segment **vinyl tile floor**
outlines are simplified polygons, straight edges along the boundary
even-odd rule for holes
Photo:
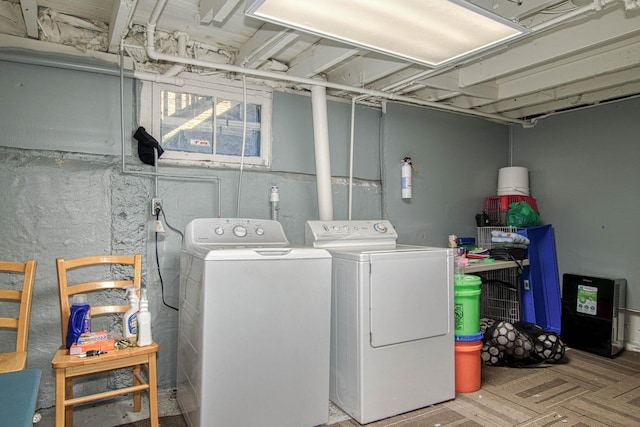
[[[115,398],[96,403],[77,406],[74,411],[74,426],[109,427],[121,426],[148,419],[149,415],[147,395],[142,394],[142,408],[140,412],[133,412],[131,398],[127,396]],[[175,395],[175,390],[158,390],[159,417],[168,417],[181,414]],[[36,418],[40,420],[34,423],[34,427],[53,427],[55,423],[55,408],[48,408],[37,411]],[[329,424],[334,424],[351,419],[351,418],[331,402],[329,402]]]
[[[482,387],[476,392],[460,394],[453,400],[367,424],[372,427],[473,427],[613,427],[640,426],[640,353],[626,350],[614,358],[608,358],[573,349],[568,351],[563,363],[536,368],[482,367]],[[148,418],[148,411],[145,401],[141,413],[131,412],[131,399],[119,399],[108,402],[80,407],[74,411],[74,426],[109,427],[119,426]],[[159,390],[159,416],[178,415],[180,411],[173,392]],[[356,427],[360,425],[331,403],[329,424],[335,427]],[[53,407],[39,412],[43,419],[35,427],[53,427]]]

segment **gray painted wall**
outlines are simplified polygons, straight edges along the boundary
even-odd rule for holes
[[[29,366],[43,369],[39,408],[54,405],[54,380],[49,361],[60,343],[55,258],[102,253],[143,253],[144,282],[150,289],[154,338],[161,344],[158,368],[161,389],[175,385],[176,312],[162,304],[177,305],[180,234],[170,229],[164,234],[155,235],[149,204],[156,188],[151,178],[122,173],[120,164],[119,79],[102,75],[0,62],[0,127],[0,258],[22,260],[35,257],[38,261],[29,346]],[[476,236],[474,215],[481,211],[485,196],[495,193],[498,168],[508,165],[509,128],[485,120],[389,103],[385,112],[358,106],[356,118],[356,151],[353,219],[389,218],[398,230],[401,243],[445,246],[448,234]],[[639,127],[631,120],[638,116],[638,100],[543,120],[534,129],[514,129],[515,162],[531,170],[531,186],[545,222],[554,223],[561,272],[570,270],[626,276],[633,288],[639,273],[633,263],[634,214],[639,202],[633,196],[640,150],[632,139]],[[277,92],[274,96],[273,127],[273,171],[245,171],[242,177],[240,216],[264,218],[269,217],[268,186],[279,185],[281,198],[280,219],[292,244],[303,244],[305,220],[318,217],[310,98]],[[179,231],[193,218],[217,215],[237,216],[238,170],[161,168],[163,173],[186,173],[219,178],[221,182],[162,178],[158,183],[158,194],[163,200],[165,221]],[[329,102],[332,174],[337,177],[348,176],[348,144],[350,132],[350,104]],[[413,177],[413,199],[400,199],[400,160],[406,156],[412,157],[420,172]],[[345,178],[333,178],[335,218],[346,219],[348,186]],[[126,81],[125,134],[130,136],[136,127],[132,83]],[[130,156],[131,169],[151,170]],[[629,295],[633,306],[640,305],[632,290]],[[106,378],[87,387],[104,387]],[[127,153],[133,146],[133,139],[126,143]],[[155,266],[156,247],[161,268]]]
[[[54,377],[50,365],[51,358],[61,343],[55,257],[71,258],[100,253],[143,253],[143,281],[149,288],[154,338],[161,348],[158,358],[159,387],[169,389],[175,386],[177,315],[170,307],[178,304],[180,233],[192,218],[220,215],[237,217],[239,171],[222,169],[160,167],[160,173],[200,175],[204,180],[165,178],[158,179],[158,194],[163,200],[167,233],[155,235],[149,202],[155,191],[153,178],[122,172],[121,160],[119,78],[47,67],[0,62],[0,126],[3,130],[0,145],[0,259],[23,260],[34,258],[38,260],[30,332],[28,366],[43,369],[38,407],[51,407],[54,403]],[[304,221],[318,217],[310,98],[289,94],[276,94],[274,101],[273,153],[274,172],[245,169],[242,178],[240,216],[268,218],[270,214],[269,189],[272,184],[280,187],[280,219],[290,241],[299,245],[304,243]],[[381,214],[381,187],[378,175],[380,114],[378,110],[359,107],[356,115],[358,148],[366,162],[355,166],[353,218],[379,218]],[[338,176],[348,176],[346,157],[349,136],[350,105],[330,102],[329,115],[331,129],[332,171]],[[347,218],[348,181],[340,177],[333,181],[335,218]],[[132,82],[127,80],[125,88],[125,135],[131,135],[136,127]],[[152,171],[135,157],[127,156],[128,171]],[[106,377],[82,386],[94,389],[104,388],[120,378]],[[13,337],[0,340],[0,351],[8,351]],[[126,153],[136,152],[133,138],[127,138]],[[160,266],[156,266],[156,247]]]
[[[628,282],[627,304],[630,309],[640,310],[640,265],[636,259],[638,213],[640,209],[637,186],[640,179],[640,146],[638,139],[640,132],[640,98],[589,109],[567,113],[548,118],[529,129],[514,128],[514,165],[528,167],[530,175],[530,187],[540,209],[541,221],[554,227],[559,274],[570,273],[626,278]]]
[[[508,127],[471,117],[395,104],[388,104],[383,121],[383,143],[382,156],[384,168],[383,192],[385,214],[396,227],[401,243],[440,246],[448,246],[447,235],[475,237],[477,233],[475,214],[482,212],[485,197],[496,193],[498,169],[507,165],[508,155]],[[401,199],[401,160],[408,155],[420,171],[413,175],[413,199]]]

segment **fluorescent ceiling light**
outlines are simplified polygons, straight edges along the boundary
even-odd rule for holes
[[[430,66],[436,66],[512,38],[525,32],[524,28],[467,2],[453,0],[249,0],[246,13],[250,16],[357,46]]]

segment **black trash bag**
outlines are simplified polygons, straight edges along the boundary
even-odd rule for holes
[[[156,149],[158,153],[158,158],[160,158],[164,151],[156,139],[146,132],[146,131],[143,127],[139,127],[136,131],[133,136],[138,142],[138,154],[140,159],[143,163],[148,164],[154,166],[155,162],[154,149]]]

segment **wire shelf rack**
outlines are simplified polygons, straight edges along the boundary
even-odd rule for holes
[[[512,323],[517,322],[521,320],[521,314],[519,288],[519,272],[518,268],[508,268],[505,269],[474,273],[479,276],[482,280],[480,300],[480,317],[506,321]]]

